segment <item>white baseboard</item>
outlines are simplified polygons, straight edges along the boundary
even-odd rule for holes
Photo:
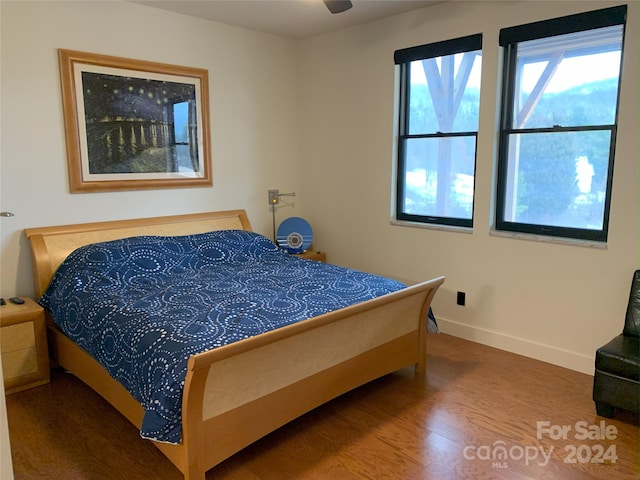
[[[594,375],[594,365],[595,351],[593,357],[539,343],[525,339],[478,327],[468,325],[438,317],[437,320],[440,332],[500,349],[556,365],[590,375]]]

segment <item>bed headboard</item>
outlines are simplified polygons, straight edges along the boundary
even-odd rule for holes
[[[146,235],[180,236],[218,230],[252,230],[245,210],[226,211],[113,221],[24,229],[31,246],[35,293],[37,299],[44,293],[58,267],[71,252],[83,245],[135,236]]]

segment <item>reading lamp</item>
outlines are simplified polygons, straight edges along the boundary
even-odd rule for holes
[[[294,197],[296,192],[286,193],[279,193],[279,189],[269,189],[268,192],[269,205],[271,205],[272,214],[273,232],[273,239],[276,244],[277,242],[276,236],[275,215],[275,208],[280,202],[280,198],[286,196],[290,196]]]

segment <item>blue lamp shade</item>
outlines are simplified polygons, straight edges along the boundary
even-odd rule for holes
[[[313,239],[313,232],[309,223],[301,217],[289,217],[282,222],[278,228],[276,237],[278,245],[290,253],[302,253],[310,247]]]

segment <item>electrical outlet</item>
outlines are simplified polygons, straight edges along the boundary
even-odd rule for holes
[[[465,306],[466,300],[466,296],[465,292],[462,291],[458,291],[457,294],[457,305],[464,306]]]
[[[269,204],[272,205],[277,205],[279,202],[279,190],[277,189],[269,189],[268,192]]]

